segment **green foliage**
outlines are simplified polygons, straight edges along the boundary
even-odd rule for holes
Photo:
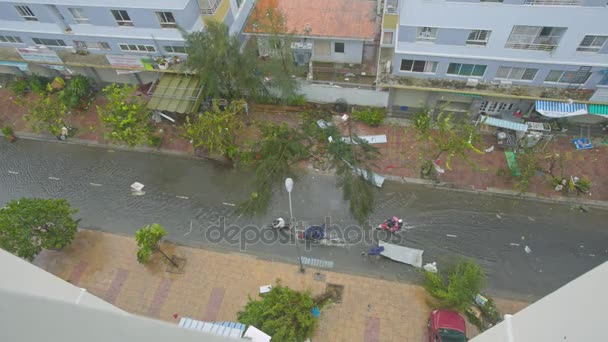
[[[12,136],[14,135],[14,131],[12,127],[10,126],[4,126],[2,129],[2,131],[3,135],[7,138]]]
[[[66,87],[60,98],[67,107],[73,109],[78,108],[87,100],[91,93],[92,84],[89,78],[81,75],[75,75],[70,81]]]
[[[349,201],[349,206],[351,214],[355,217],[360,224],[364,224],[367,219],[373,210],[375,200],[374,191],[374,186],[366,179],[372,179],[372,174],[371,169],[373,162],[379,157],[379,150],[364,140],[355,136],[351,136],[353,143],[349,143],[343,140],[338,131],[334,129],[334,134],[332,137],[333,142],[329,143],[328,151],[332,165],[336,170],[336,175],[338,179],[338,186],[342,188],[343,192],[343,198]]]
[[[23,78],[19,78],[10,84],[10,88],[13,92],[15,96],[21,96],[27,93],[28,91],[28,82],[27,80]]]
[[[255,76],[256,60],[254,55],[248,52],[240,53],[241,42],[236,35],[230,36],[227,25],[210,19],[206,24],[205,30],[188,33],[184,32],[188,54],[188,58],[185,62],[185,68],[196,72],[207,97],[214,98],[241,98],[247,95],[255,95],[262,82]]]
[[[271,336],[273,342],[299,342],[304,341],[311,336],[318,323],[316,318],[312,315],[312,310],[315,306],[309,292],[299,292],[278,284],[260,300],[253,300],[250,298],[244,309],[237,313],[238,321],[244,324],[252,325],[263,331]]]
[[[531,149],[527,149],[515,154],[518,166],[520,170],[520,175],[517,179],[515,186],[516,189],[522,193],[528,190],[531,182],[534,176],[536,176],[537,172],[542,170],[537,154]]]
[[[370,126],[375,127],[379,126],[383,121],[386,115],[385,109],[381,108],[368,108],[358,111],[354,111],[352,115],[355,120],[363,122]]]
[[[491,298],[486,298],[489,300],[483,306],[481,305],[475,304],[475,307],[478,308],[481,313],[481,317],[479,318],[475,315],[470,310],[466,310],[466,315],[469,321],[478,328],[480,332],[482,332],[498,323],[502,320],[500,315],[496,308],[494,300]]]
[[[65,126],[64,120],[66,117],[66,108],[63,102],[57,100],[55,95],[48,93],[42,93],[37,98],[27,102],[28,109],[28,113],[24,115],[24,119],[29,123],[35,132],[47,131],[56,136],[61,133],[61,128]]]
[[[253,181],[254,190],[250,195],[249,199],[239,205],[240,209],[243,213],[250,214],[255,214],[264,212],[267,208],[270,201],[274,185],[279,183],[282,184],[285,178],[293,175],[293,164],[307,156],[308,151],[303,142],[305,138],[302,134],[290,128],[285,124],[270,124],[261,125],[262,139],[253,147],[253,152],[257,157],[254,162],[255,170]]]
[[[434,151],[434,155],[429,158],[426,167],[433,161],[439,158],[443,153],[447,153],[446,164],[446,169],[451,170],[451,161],[455,156],[470,165],[475,166],[467,154],[471,151],[480,154],[484,153],[476,147],[481,141],[481,135],[475,126],[468,115],[457,120],[452,114],[447,114],[440,110],[434,122],[431,110],[425,108],[416,113],[414,120],[414,126],[421,141],[426,141],[431,143],[431,147]]]
[[[236,158],[238,153],[238,147],[236,143],[236,138],[242,129],[243,124],[239,116],[243,112],[245,101],[233,101],[223,112],[214,102],[212,110],[198,115],[192,120],[186,116],[185,131],[185,137],[193,142],[194,147],[201,147],[212,153],[218,153],[230,159]]]
[[[322,144],[327,143],[329,137],[337,134],[335,127],[331,127],[324,129],[320,127],[316,122],[321,119],[327,122],[331,122],[332,117],[330,112],[320,111],[307,111],[300,114],[302,120],[301,124],[301,128],[304,133],[310,137],[314,138],[318,142]]]
[[[292,95],[287,97],[285,102],[289,105],[298,106],[302,106],[307,104],[307,99],[305,95],[301,94],[294,94]]]
[[[163,139],[162,136],[158,135],[153,135],[149,137],[148,141],[148,145],[159,149],[162,144]]]
[[[48,92],[48,86],[50,82],[50,79],[46,77],[37,74],[33,74],[33,75],[29,77],[28,82],[29,89],[33,91],[35,93],[39,95],[40,95],[44,94]]]
[[[113,83],[102,90],[107,97],[108,103],[103,107],[97,106],[97,110],[101,120],[110,131],[106,136],[114,142],[124,143],[132,147],[146,143],[151,133],[150,120],[150,112],[146,107],[145,101],[134,95],[137,87],[131,86],[120,86]]]
[[[139,248],[137,252],[137,258],[138,262],[143,263],[148,262],[151,255],[155,252],[160,250],[159,244],[162,239],[166,234],[165,229],[161,225],[157,224],[153,224],[151,225],[147,225],[139,229],[135,234],[135,239]]]
[[[441,307],[457,310],[462,312],[468,308],[472,303],[474,296],[479,293],[484,285],[485,279],[485,275],[482,268],[472,260],[462,260],[452,267],[448,267],[445,272],[441,273],[424,272],[424,287],[438,302]]]
[[[44,249],[60,249],[70,244],[74,238],[77,230],[78,221],[73,219],[76,209],[72,209],[67,201],[63,199],[52,200],[54,199],[23,198],[11,201],[0,211],[0,247],[20,257],[31,260]]]
[[[591,185],[591,183],[589,179],[585,178],[582,178],[577,181],[576,180],[575,186],[578,191],[585,193],[589,192]]]

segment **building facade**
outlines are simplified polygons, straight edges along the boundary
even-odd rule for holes
[[[490,82],[494,84],[594,89],[598,86],[608,86],[608,25],[605,20],[608,16],[607,2],[602,0],[402,0],[386,2],[390,20],[385,19],[382,46],[394,48],[392,63],[392,75],[431,78],[439,78],[468,81],[474,84],[478,82]]]
[[[151,0],[90,0],[86,1],[70,0],[29,0],[24,2],[0,1],[0,47],[13,47],[17,48],[42,47],[53,49],[62,49],[85,50],[90,53],[115,54],[172,55],[185,54],[184,41],[179,29],[190,32],[204,29],[204,18],[209,17],[222,21],[229,26],[232,32],[240,32],[254,0],[173,0],[169,1]]]

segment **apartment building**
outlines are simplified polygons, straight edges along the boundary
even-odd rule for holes
[[[11,73],[17,68],[29,72],[41,72],[35,62],[51,62],[58,64],[65,63],[69,53],[115,56],[104,62],[118,68],[142,65],[147,67],[146,63],[139,63],[136,57],[176,56],[182,59],[186,58],[185,43],[180,29],[188,32],[204,30],[205,20],[212,19],[224,22],[234,34],[239,34],[254,3],[253,0],[102,0],[30,0],[19,2],[0,0],[0,49],[5,50],[0,57],[0,72]],[[13,55],[22,57],[27,65],[15,59]],[[19,54],[10,54],[11,49]],[[83,59],[82,64],[88,64],[87,60]],[[55,70],[64,70],[56,65]]]

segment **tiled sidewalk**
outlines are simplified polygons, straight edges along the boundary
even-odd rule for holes
[[[314,295],[322,293],[328,284],[344,285],[343,302],[322,311],[318,330],[313,337],[313,341],[409,341],[422,342],[425,336],[426,322],[430,309],[427,305],[425,291],[418,286],[332,272],[320,271],[324,280],[315,280],[315,270],[309,268],[304,275],[300,274],[297,266],[277,262],[265,261],[239,254],[229,254],[165,244],[161,247],[169,255],[174,255],[188,259],[183,274],[168,273],[158,253],[146,267],[136,262],[136,246],[134,240],[128,237],[93,231],[85,230],[79,232],[73,244],[61,252],[45,251],[36,259],[35,264],[129,312],[176,323],[183,316],[212,321],[236,321],[236,313],[243,308],[249,296],[256,297],[260,286],[274,283],[279,277],[283,284],[298,290],[310,289]],[[513,313],[528,305],[524,302],[496,300],[502,313]]]

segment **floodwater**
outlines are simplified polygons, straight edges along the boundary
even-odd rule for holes
[[[267,214],[254,217],[239,215],[235,206],[249,196],[252,173],[224,167],[209,161],[180,157],[57,143],[20,140],[13,144],[0,142],[0,204],[21,197],[65,198],[80,210],[81,227],[131,235],[144,224],[159,223],[167,229],[169,240],[182,244],[229,251],[237,251],[275,260],[297,263],[298,251],[318,267],[394,280],[415,281],[420,274],[412,267],[385,259],[361,255],[378,240],[390,237],[371,233],[369,227],[358,227],[331,175],[312,172],[296,177],[292,195],[294,217],[310,224],[321,224],[327,216],[331,232],[348,242],[342,246],[295,245],[291,236],[277,233],[267,227],[274,217],[289,217],[288,197],[280,179]],[[488,286],[491,292],[523,299],[534,299],[546,294],[608,259],[608,231],[604,228],[608,212],[599,210],[583,213],[568,206],[429,188],[386,181],[383,189],[378,190],[376,207],[371,219],[374,226],[393,214],[405,220],[405,230],[389,238],[394,243],[424,250],[423,263],[436,261],[439,268],[458,257],[471,257],[484,266],[488,276]],[[134,181],[144,184],[144,194],[135,195],[129,187]]]

